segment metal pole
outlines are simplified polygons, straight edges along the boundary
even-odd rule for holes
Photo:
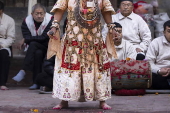
[[[32,6],[36,4],[37,2],[37,0],[29,0],[28,3],[28,15],[30,15],[31,14]]]

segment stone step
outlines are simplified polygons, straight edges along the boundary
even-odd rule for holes
[[[151,89],[146,89],[146,93],[149,94],[156,94],[154,93],[163,94],[170,94],[170,90],[168,89],[161,90]]]
[[[11,58],[10,68],[8,77],[7,86],[11,86],[9,87],[15,86],[13,87],[18,86],[22,86],[20,87],[24,86],[22,87],[27,86],[25,87],[32,85],[32,73],[31,72],[27,72],[25,77],[21,82],[17,82],[12,79],[20,70],[23,64],[24,58],[25,57],[15,57]]]

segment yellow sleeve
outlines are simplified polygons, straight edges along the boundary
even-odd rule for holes
[[[66,10],[68,6],[68,0],[57,0],[57,1],[50,12],[55,12],[56,9]]]
[[[103,6],[102,11],[105,12],[109,11],[113,14],[115,14],[115,11],[113,7],[112,6],[111,2],[108,0],[103,0],[102,3],[103,1],[102,6]]]

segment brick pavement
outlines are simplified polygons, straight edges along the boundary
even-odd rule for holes
[[[53,99],[50,94],[40,94],[39,95],[38,90],[30,90],[29,91],[27,87],[10,87],[10,90],[6,91],[4,91],[0,90],[0,113],[36,113],[38,109],[38,113],[170,113],[170,106],[169,108],[170,102],[170,94],[157,94],[159,95],[151,94],[147,94],[143,96],[118,96],[112,95],[111,99],[107,101],[108,104],[112,106],[112,108],[114,109],[105,111],[101,109],[98,109],[98,102],[96,101],[79,103],[81,102],[68,102],[70,103],[70,107],[69,109],[57,110],[50,109],[61,101],[58,99]]]

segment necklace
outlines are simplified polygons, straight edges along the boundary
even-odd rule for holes
[[[75,18],[78,23],[79,24],[83,27],[89,29],[91,29],[97,26],[98,24],[99,26],[100,19],[100,15],[101,13],[99,9],[98,4],[96,0],[90,1],[92,2],[82,1],[80,3],[80,0],[75,1],[77,2],[76,5],[74,12]],[[84,5],[85,4],[87,5]]]

